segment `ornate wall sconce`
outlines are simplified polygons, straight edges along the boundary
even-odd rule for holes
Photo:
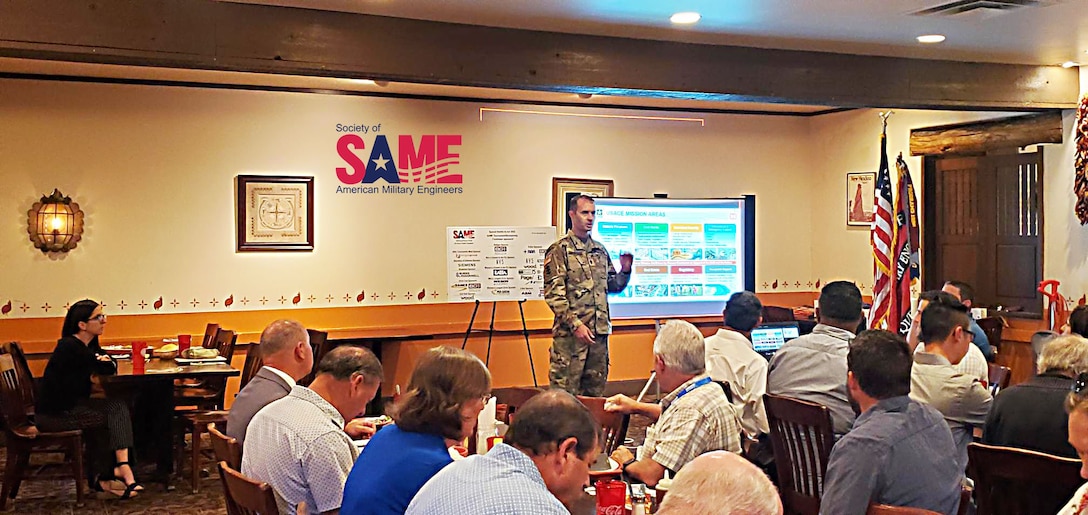
[[[76,202],[55,189],[51,195],[42,197],[40,201],[35,203],[28,212],[28,231],[30,239],[36,248],[40,249],[43,253],[54,252],[66,252],[76,247],[82,236],[84,214]]]

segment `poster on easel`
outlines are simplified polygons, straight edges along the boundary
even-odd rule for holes
[[[547,249],[556,239],[554,227],[447,226],[448,302],[543,300],[543,263]]]

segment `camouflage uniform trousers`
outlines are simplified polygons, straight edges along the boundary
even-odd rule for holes
[[[573,336],[554,336],[550,354],[550,364],[549,379],[552,388],[560,388],[574,395],[600,397],[604,395],[609,368],[608,335],[597,335],[596,340],[591,346]]]

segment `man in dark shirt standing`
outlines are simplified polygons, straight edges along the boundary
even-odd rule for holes
[[[851,431],[842,437],[833,448],[826,473],[820,514],[865,513],[870,503],[921,508],[947,514],[956,514],[959,503],[962,473],[954,460],[955,446],[950,431],[941,414],[934,408],[910,399],[912,356],[904,339],[888,331],[864,331],[854,339],[849,348],[847,383],[851,401],[860,412]]]

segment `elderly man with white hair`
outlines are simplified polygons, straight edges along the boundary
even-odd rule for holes
[[[671,391],[657,404],[641,403],[623,395],[609,397],[605,407],[610,411],[640,414],[656,421],[647,431],[643,459],[636,461],[626,448],[620,447],[611,456],[623,465],[623,470],[629,476],[652,487],[663,477],[666,470],[677,471],[699,455],[710,451],[723,450],[735,453],[741,453],[739,422],[723,388],[706,374],[704,337],[693,325],[685,321],[673,320],[662,327],[654,342],[654,371],[661,389]]]
[[[987,418],[982,441],[988,444],[1020,448],[1077,459],[1079,455],[1069,442],[1068,417],[1064,408],[1065,399],[1077,374],[1088,372],[1088,339],[1075,335],[1064,335],[1049,341],[1038,361],[1038,375],[1026,382],[1004,390],[997,396]]]
[[[776,488],[765,474],[749,461],[735,454],[723,451],[714,451],[699,456],[683,467],[673,480],[672,485],[657,514],[665,515],[782,515],[783,508]]]

